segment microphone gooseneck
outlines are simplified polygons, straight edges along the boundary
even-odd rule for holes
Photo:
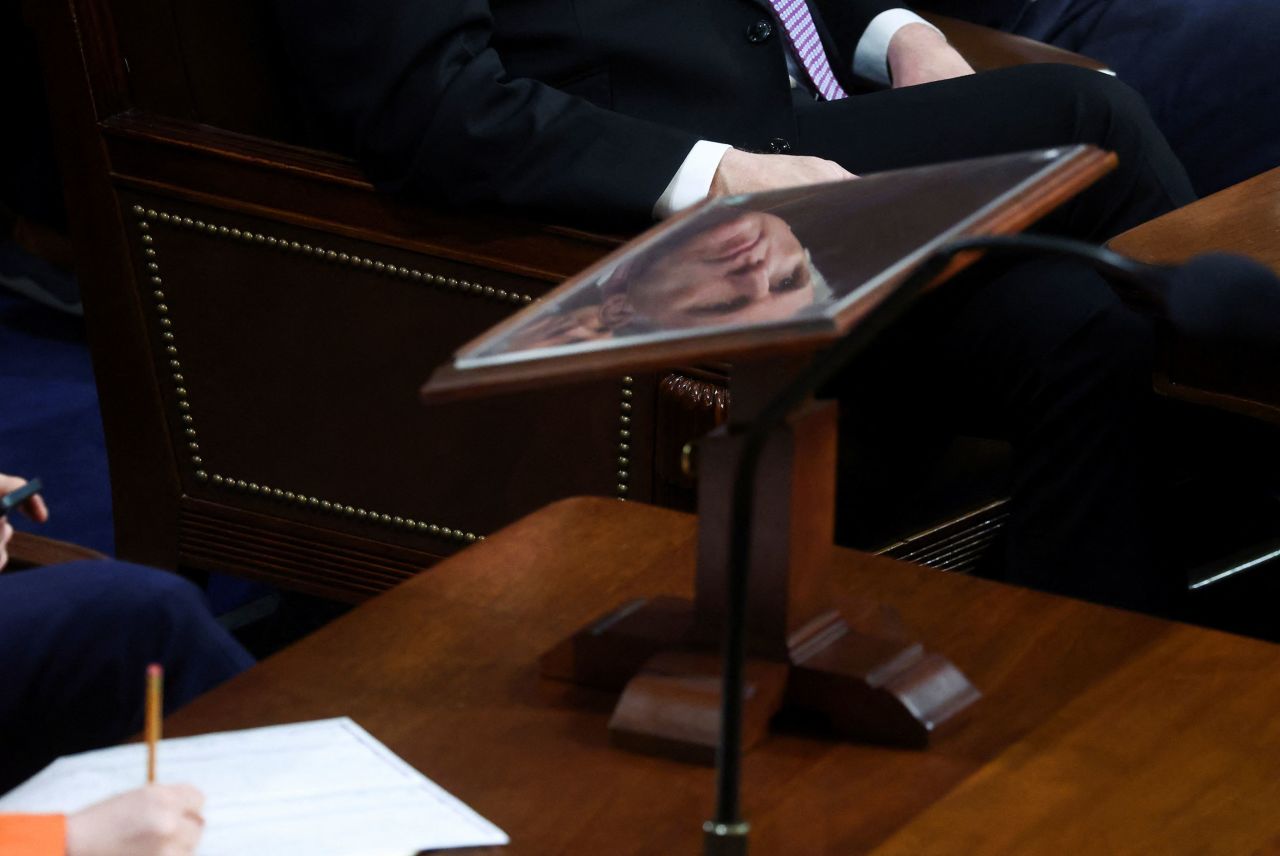
[[[795,379],[764,407],[758,418],[747,428],[733,483],[727,595],[729,600],[724,630],[720,741],[717,750],[717,796],[715,818],[703,825],[705,856],[746,856],[749,826],[741,817],[740,800],[747,597],[749,581],[750,524],[754,511],[754,488],[760,458],[770,433],[902,314],[959,253],[974,251],[1008,254],[1045,253],[1080,259],[1109,277],[1123,295],[1157,307],[1163,304],[1158,284],[1169,274],[1168,269],[1136,262],[1105,248],[1073,240],[1033,235],[965,237],[936,249],[848,334],[818,354]]]

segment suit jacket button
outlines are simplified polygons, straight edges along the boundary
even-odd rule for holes
[[[771,153],[778,154],[785,154],[791,151],[791,145],[786,139],[780,138],[774,138],[768,143],[768,148]]]
[[[774,31],[773,23],[767,19],[760,19],[749,26],[747,32],[746,37],[749,42],[753,44],[759,44],[765,42],[770,39]]]

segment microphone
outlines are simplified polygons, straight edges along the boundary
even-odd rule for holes
[[[1217,253],[1201,256],[1166,272],[1161,283],[1171,337],[1170,361],[1180,380],[1195,382],[1203,379],[1202,372],[1212,373],[1211,384],[1216,391],[1267,397],[1269,403],[1280,404],[1280,280],[1266,267],[1245,257]]]
[[[965,250],[979,250],[998,255],[1037,253],[1065,256],[1081,261],[1104,274],[1115,291],[1135,310],[1154,319],[1169,345],[1170,360],[1182,378],[1208,381],[1215,389],[1268,396],[1280,404],[1280,279],[1269,268],[1247,257],[1224,253],[1204,254],[1178,266],[1143,264],[1106,248],[1072,240],[1036,235],[965,238],[938,251],[948,257]]]
[[[1280,279],[1265,266],[1247,257],[1219,253],[1200,256],[1179,267],[1168,269],[1164,284],[1169,320],[1175,329],[1197,340],[1231,348],[1241,348],[1259,356],[1280,353]]]

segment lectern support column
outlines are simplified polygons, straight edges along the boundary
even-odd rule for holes
[[[792,651],[820,634],[839,618],[833,604],[829,575],[833,546],[836,460],[836,406],[831,402],[811,402],[779,429],[772,432],[764,448],[754,489],[747,609],[747,656],[783,661],[792,659]],[[723,428],[709,435],[699,446],[699,533],[695,613],[700,639],[714,646],[723,636],[729,574],[733,484],[744,444],[743,438]]]

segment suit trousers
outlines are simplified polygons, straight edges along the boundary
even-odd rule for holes
[[[1199,194],[1208,194],[1280,165],[1280,86],[1276,86],[1275,63],[1280,40],[1280,5],[1272,0],[1038,0],[927,0],[922,7],[997,27],[1103,61],[1146,99],[1155,119],[1187,169]]]
[[[155,661],[165,667],[165,712],[170,712],[253,664],[251,656],[213,619],[197,586],[174,574],[117,561],[83,561],[0,575],[0,665],[0,793],[11,788],[60,755],[108,745],[139,731],[143,725],[146,665]]]
[[[832,387],[844,406],[842,456],[859,450],[907,456],[941,432],[1008,440],[1015,448],[1011,517],[1005,549],[1003,575],[1012,582],[1123,606],[1160,608],[1168,588],[1154,569],[1146,520],[1148,477],[1144,461],[1156,336],[1152,322],[1126,305],[1100,276],[1080,262],[1036,259],[982,263],[926,298]],[[1090,143],[1118,152],[1120,168],[1037,225],[1042,231],[1097,242],[1194,199],[1186,175],[1134,92],[1102,74],[1059,66],[1027,66],[908,89],[807,105],[799,112],[799,153],[831,158],[857,173],[1074,143]],[[840,516],[845,520],[875,504],[875,484],[841,482]],[[868,469],[842,459],[842,472],[865,473]]]

